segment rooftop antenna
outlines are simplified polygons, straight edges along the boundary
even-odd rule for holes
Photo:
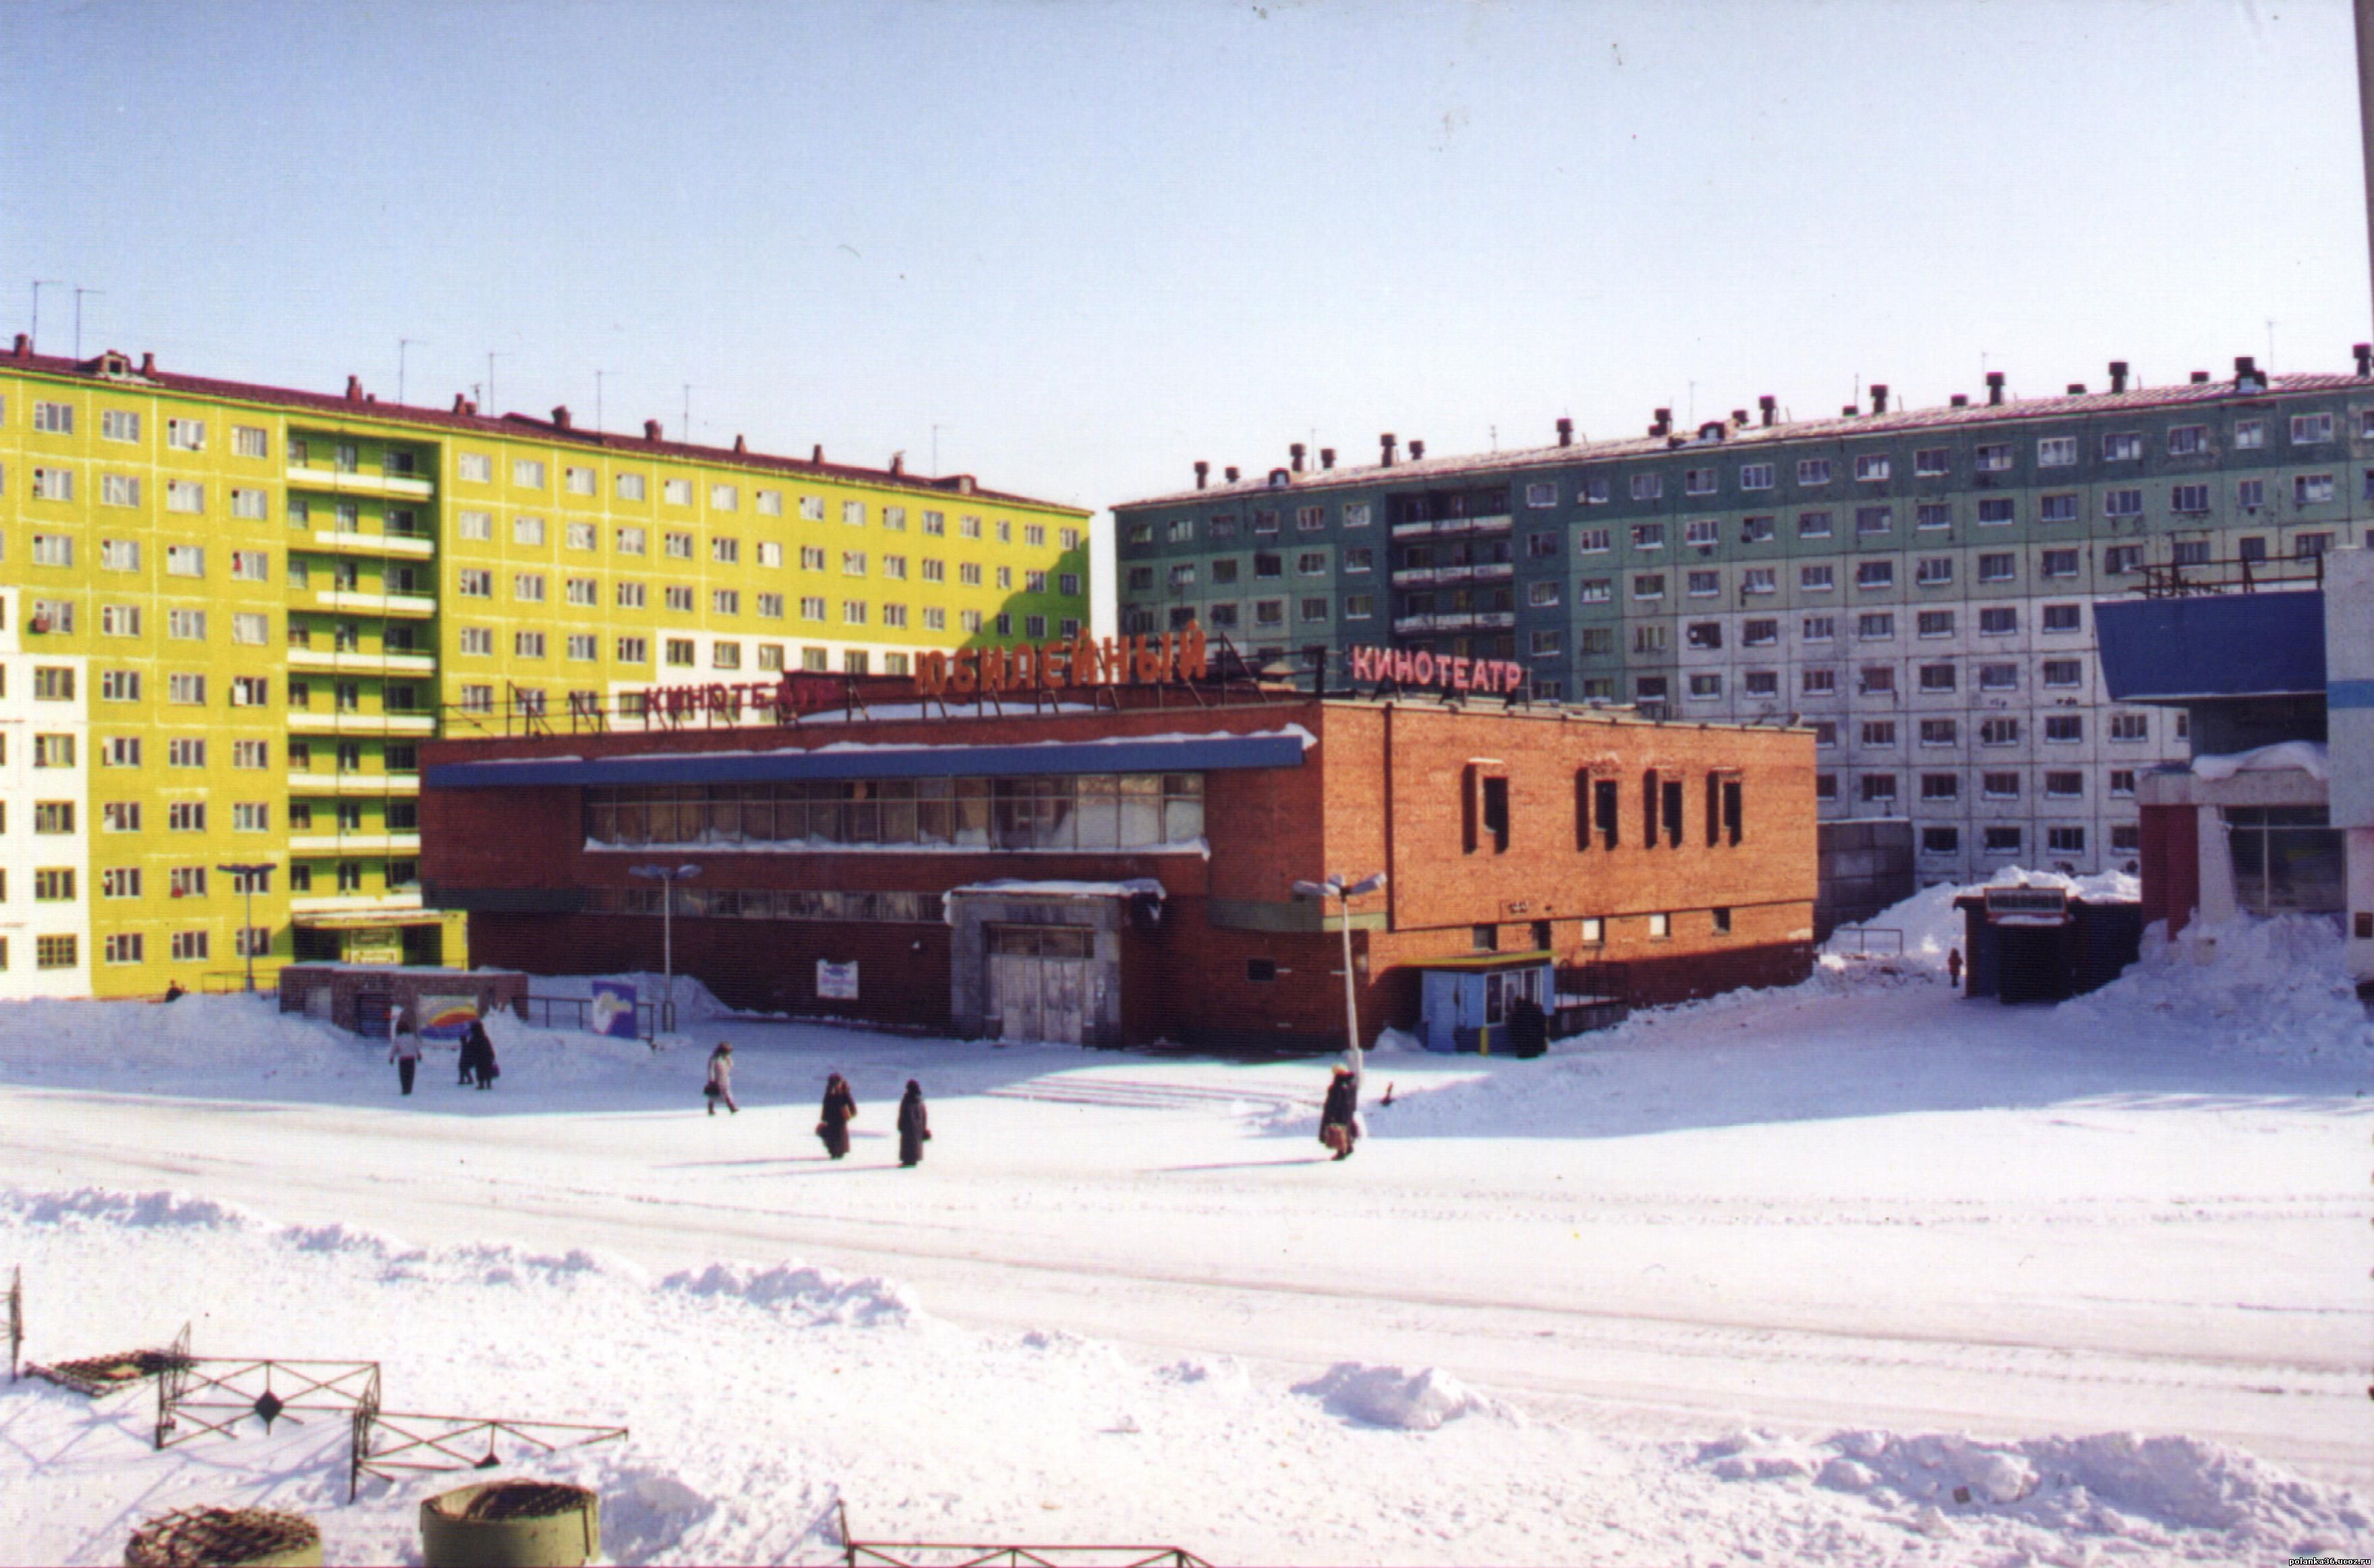
[[[691,383],[683,383],[683,403],[682,439],[687,445],[692,444],[692,433],[689,417],[689,402],[692,387]]]
[[[510,357],[496,351],[488,351],[488,372],[486,383],[487,398],[483,407],[488,417],[497,417],[495,385],[496,387],[495,371],[496,361],[499,357]]]
[[[396,403],[399,407],[405,406],[405,395],[408,348],[412,346],[428,346],[426,341],[399,337],[399,365],[398,388]]]
[[[28,341],[29,347],[38,351],[39,295],[42,287],[63,287],[67,286],[61,280],[33,279],[31,283],[31,320]]]
[[[597,369],[594,373],[596,383],[596,417],[594,422],[594,428],[597,433],[604,429],[603,412],[604,394],[604,381],[609,371]]]
[[[2275,330],[2279,323],[2274,319],[2268,319],[2265,323],[2267,341],[2266,369],[2271,375],[2274,371],[2275,357]]]
[[[1497,441],[1497,424],[1487,426],[1491,450],[1496,454],[1498,449]]]
[[[74,289],[75,301],[75,357],[78,361],[81,357],[82,333],[82,301],[86,295],[103,296],[104,291],[77,286]]]
[[[934,422],[931,427],[932,454],[932,473],[935,477],[940,474],[939,445],[939,435],[943,426]]]

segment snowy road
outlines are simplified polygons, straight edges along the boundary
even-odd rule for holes
[[[1933,986],[1837,996],[1793,993],[1677,1016],[1603,1050],[1532,1065],[1380,1056],[1371,1065],[1374,1135],[1349,1164],[1327,1162],[1306,1129],[1321,1071],[949,1045],[735,1023],[741,1115],[700,1116],[697,1050],[549,1082],[521,1056],[494,1095],[460,1092],[432,1068],[409,1104],[361,1048],[351,1068],[276,1087],[187,1074],[170,1095],[126,1093],[123,1074],[93,1070],[80,1087],[22,1070],[0,1092],[0,1166],[18,1187],[181,1187],[302,1223],[341,1222],[430,1244],[489,1241],[605,1249],[657,1267],[791,1257],[904,1280],[936,1317],[1005,1329],[1058,1327],[1154,1358],[1221,1352],[1303,1373],[1343,1360],[1440,1366],[1525,1407],[1608,1431],[1714,1432],[1738,1421],[1980,1430],[2006,1436],[2125,1428],[2210,1437],[2358,1488],[2374,1480],[2374,1424],[2363,1390],[2374,1321],[2366,1298],[2368,1106],[2348,1070],[2108,1039],[2062,1016],[1955,1003]],[[829,1067],[849,1070],[865,1107],[850,1162],[826,1162],[809,1134],[815,1089]],[[897,1171],[885,1133],[897,1082],[916,1072],[933,1088],[936,1139],[923,1169]]]

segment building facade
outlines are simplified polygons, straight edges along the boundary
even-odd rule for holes
[[[942,478],[724,450],[582,430],[559,408],[547,420],[382,405],[352,382],[341,397],[177,375],[112,352],[81,361],[35,356],[22,336],[0,362],[0,996],[146,994],[241,967],[251,949],[268,966],[295,958],[458,961],[460,924],[421,905],[417,807],[421,745],[445,733],[605,725],[656,687],[777,680],[776,671],[903,673],[917,653],[1052,636],[1087,619],[1087,513]]]
[[[1645,439],[1558,443],[1484,456],[1431,457],[1383,436],[1377,464],[1337,467],[1332,451],[1259,474],[1115,507],[1123,630],[1200,624],[1265,663],[1282,657],[1344,681],[1353,648],[1371,644],[1523,662],[1536,693],[1728,723],[1804,722],[1816,731],[1823,819],[1910,819],[1922,880],[1965,879],[2013,863],[2086,871],[2131,864],[2141,846],[2134,790],[2143,771],[2187,753],[2179,714],[2110,702],[2101,685],[2090,603],[2163,574],[2238,568],[2274,573],[2360,536],[2374,497],[2374,359],[2360,346],[2356,375],[2267,375],[2244,360],[2230,379],[2141,389],[2114,363],[2110,392],[2010,401],[1995,374],[1982,401],[1892,410],[1885,386],[1835,419],[1783,420],[1773,404],[1677,430],[1663,409]]]
[[[439,742],[428,749],[425,880],[432,904],[468,912],[473,956],[534,973],[657,970],[667,940],[677,966],[737,1007],[850,1018],[936,1033],[1118,1044],[1153,1042],[1312,1050],[1340,1044],[1346,1030],[1342,906],[1296,897],[1295,881],[1386,873],[1385,886],[1352,905],[1352,956],[1364,1032],[1416,1020],[1418,969],[1430,961],[1540,952],[1545,964],[1621,966],[1624,995],[1640,1003],[1802,978],[1811,962],[1815,860],[1811,735],[1780,728],[1655,723],[1608,712],[1416,698],[1322,700],[1286,693],[1217,703],[1135,692],[1105,706],[877,708],[846,722]],[[663,925],[663,886],[634,874],[645,863],[695,871],[671,884],[672,927]]]

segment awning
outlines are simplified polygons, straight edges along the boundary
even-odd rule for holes
[[[294,915],[293,924],[297,928],[311,930],[353,930],[395,928],[441,925],[442,913],[434,909],[382,912],[360,912]]]
[[[884,746],[839,744],[809,749],[656,754],[600,759],[569,758],[448,763],[426,769],[424,784],[433,789],[663,784],[709,784],[803,780],[900,779],[1212,772],[1301,766],[1307,737],[1299,731],[1246,736],[1191,736],[1012,745]]]

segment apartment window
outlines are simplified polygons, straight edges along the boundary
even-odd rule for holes
[[[741,645],[738,642],[720,641],[712,645],[712,667],[720,669],[738,669],[741,666]]]
[[[1978,579],[1981,582],[2005,582],[2016,577],[2016,556],[2008,552],[1981,554],[1978,560]]]
[[[2141,571],[2145,548],[2139,545],[2105,546],[2102,555],[2102,572],[2107,575],[2122,575]],[[2245,539],[2243,543],[2246,550],[2251,541]]]
[[[2020,737],[2020,721],[2016,717],[1997,716],[1981,721],[1980,731],[1980,744],[1987,746],[2007,746],[2016,744]]]
[[[2332,502],[2336,495],[2334,477],[2330,474],[2296,476],[2294,479],[2294,505],[2304,506]]]
[[[2262,479],[2247,479],[2237,482],[2237,505],[2246,511],[2253,511],[2265,505],[2265,481]]]
[[[206,702],[206,678],[203,675],[192,673],[169,674],[167,694],[169,702],[182,705],[203,706]]]
[[[109,473],[101,475],[100,502],[105,505],[126,507],[138,507],[141,496],[141,479],[135,476]]]
[[[773,593],[762,593],[757,595],[756,607],[758,617],[769,619],[783,619],[785,612],[785,603],[783,595]]]
[[[1769,542],[1775,538],[1777,520],[1773,515],[1750,515],[1743,519],[1741,526],[1741,542],[1747,544]]]
[[[2073,548],[2061,549],[2045,549],[2040,556],[2040,572],[2044,578],[2066,578],[2079,575],[2079,551]]]
[[[170,831],[201,832],[206,831],[206,804],[201,801],[183,801],[169,803],[167,826]]]
[[[1898,742],[1897,724],[1892,720],[1865,721],[1861,727],[1861,744],[1866,748],[1893,748]]]
[[[546,596],[546,582],[543,573],[532,572],[514,573],[514,599],[522,602],[543,603]]]
[[[1774,482],[1774,466],[1769,463],[1744,464],[1738,468],[1738,484],[1743,490],[1759,490],[1772,489]]]
[[[514,657],[542,659],[546,654],[546,635],[543,631],[515,631],[514,635]]]
[[[1890,476],[1890,457],[1885,454],[1868,454],[1857,456],[1854,460],[1855,479],[1862,482],[1886,481]]]
[[[1776,569],[1768,567],[1745,569],[1741,580],[1741,590],[1744,595],[1769,595],[1777,591]]]
[[[649,662],[648,640],[641,636],[619,636],[616,643],[616,661],[622,664],[642,665]]]
[[[2201,425],[2170,427],[2167,434],[2167,450],[2169,455],[2175,456],[2201,454],[2207,451],[2207,427]]]
[[[2053,604],[2043,607],[2041,626],[2046,632],[2075,632],[2081,631],[2081,607],[2074,604]]]
[[[1926,531],[1948,529],[1952,522],[1952,509],[1949,502],[1921,502],[1916,505],[1916,525],[1919,529]]]
[[[1711,548],[1719,543],[1720,524],[1714,520],[1691,521],[1686,525],[1685,544],[1704,549]]]
[[[2308,444],[2330,442],[2333,439],[2334,419],[2331,413],[2295,415],[2290,419],[2290,442],[2294,444]]]
[[[269,767],[269,743],[262,739],[235,740],[233,747],[232,767],[243,770],[262,770]]]
[[[1808,667],[1801,670],[1801,691],[1806,695],[1831,695],[1837,691],[1837,671],[1825,667]]]
[[[2041,672],[2043,685],[2049,688],[2069,689],[2083,685],[2083,661],[2073,659],[2051,659],[2043,662]],[[2048,732],[2048,738],[2055,738]]]
[[[1651,501],[1663,497],[1663,474],[1652,473],[1636,473],[1630,477],[1629,492],[1631,499],[1637,501]]]
[[[1941,477],[1950,474],[1950,450],[1946,448],[1918,449],[1915,454],[1915,477]]]
[[[664,641],[664,656],[667,666],[677,667],[691,667],[696,662],[696,646],[691,639],[670,638]]]
[[[2174,485],[2171,489],[2170,506],[2173,512],[2182,514],[2202,514],[2210,511],[2210,487],[2204,483]]]
[[[1578,602],[1584,604],[1604,604],[1613,601],[1613,580],[1608,578],[1588,578],[1581,581],[1578,585]]]
[[[1957,689],[1957,667],[1950,663],[1933,663],[1922,665],[1919,669],[1919,687],[1923,693],[1933,694],[1951,693]]]
[[[1752,619],[1742,623],[1742,646],[1756,647],[1777,645],[1778,641],[1778,620],[1771,619]]]
[[[2084,793],[2084,776],[2083,772],[2074,771],[2048,771],[2044,775],[2044,794],[2047,798],[2057,799],[2081,798]]]
[[[1612,530],[1601,527],[1597,528],[1581,528],[1576,531],[1576,548],[1579,553],[1596,553],[1607,551],[1612,548]]]
[[[2047,714],[2043,721],[2043,738],[2049,744],[2063,744],[2082,742],[2084,736],[2084,718],[2082,714]]]
[[[1860,641],[1881,641],[1893,640],[1895,633],[1893,612],[1865,612],[1858,615],[1857,634]]]
[[[1861,774],[1859,779],[1860,799],[1866,806],[1892,806],[1898,798],[1898,776],[1890,772]]]
[[[2082,855],[2086,848],[2086,831],[2084,827],[2074,825],[2048,826],[2047,832],[2047,849],[2051,854]]]
[[[106,440],[131,442],[139,441],[141,436],[141,415],[135,411],[118,409],[102,410],[100,433]]]
[[[1921,798],[1924,803],[1940,804],[1954,802],[1959,799],[1959,774],[1950,772],[1941,773],[1929,772],[1920,775]]]
[[[1660,599],[1664,596],[1664,576],[1661,573],[1636,573],[1632,580],[1634,600],[1650,600]]]
[[[1833,518],[1831,513],[1824,511],[1800,513],[1797,522],[1797,534],[1800,538],[1828,538],[1833,535]]]
[[[2144,492],[2139,489],[2115,489],[2104,492],[2104,516],[2111,518],[2140,516],[2144,511]]]
[[[2135,792],[2136,771],[2133,769],[2114,769],[2110,771],[2108,777],[2108,791],[2112,797],[2132,797]]]
[[[1712,468],[1692,468],[1685,471],[1685,493],[1693,496],[1710,495],[1715,493],[1717,487],[1716,474]]]
[[[2074,466],[2077,460],[2077,440],[2074,436],[2041,438],[2038,443],[2038,466],[2043,467]]]
[[[1857,690],[1862,694],[1872,695],[1891,693],[1896,690],[1895,670],[1892,666],[1876,665],[1860,666]]]
[[[1959,833],[1957,828],[1950,826],[1924,826],[1922,832],[1921,848],[1923,854],[1947,855],[1959,854]]]
[[[74,554],[73,538],[67,536],[37,534],[32,536],[32,560],[35,565],[59,567],[72,567]]]
[[[1695,649],[1720,649],[1723,644],[1722,627],[1720,621],[1690,622],[1686,629],[1686,646]]]
[[[2101,442],[2102,459],[2107,462],[2139,461],[2143,458],[2144,441],[2140,433],[2121,432],[2105,434]]]
[[[1745,690],[1748,696],[1761,698],[1777,697],[1779,693],[1779,677],[1777,672],[1769,670],[1751,670],[1744,674]]]
[[[1870,590],[1892,587],[1894,584],[1894,562],[1888,559],[1859,561],[1857,568],[1857,585],[1859,589]]]
[[[1977,505],[1977,523],[1982,526],[2009,525],[2016,521],[2016,504],[2013,499],[2004,497],[1980,498]],[[2047,495],[2041,499],[2039,515],[2042,522],[2074,522],[2077,516],[2077,498],[2074,492],[2062,495]]]
[[[1915,584],[1926,587],[1949,585],[1954,580],[1954,559],[1950,557],[1920,558],[1916,564]]]
[[[78,966],[78,938],[71,934],[36,937],[36,968],[42,971],[74,970]]]
[[[719,588],[711,591],[711,612],[720,616],[735,616],[740,613],[741,595],[738,590]]]
[[[1800,587],[1802,591],[1817,593],[1833,591],[1835,585],[1835,569],[1829,562],[1800,565]]]
[[[1695,672],[1688,677],[1688,695],[1694,699],[1710,699],[1722,697],[1722,677],[1717,672]]]
[[[1980,472],[2001,472],[2009,470],[2014,465],[2013,447],[2007,443],[1980,444],[1974,451],[1974,468]]]
[[[1646,523],[1633,525],[1630,536],[1633,548],[1640,549],[1651,549],[1662,548],[1666,541],[1664,525],[1661,523]]]
[[[1690,597],[1717,596],[1721,592],[1721,575],[1718,571],[1709,570],[1690,571],[1686,575],[1686,592]]]
[[[672,613],[686,614],[693,613],[695,607],[694,590],[690,585],[666,585],[664,589],[664,602],[666,609]]]
[[[1806,458],[1799,460],[1796,469],[1796,482],[1801,487],[1816,487],[1828,484],[1832,477],[1832,464],[1828,458]]]
[[[1839,796],[1838,781],[1836,773],[1816,773],[1815,780],[1815,794],[1817,804],[1836,802]]]
[[[1958,722],[1952,718],[1930,718],[1920,721],[1919,742],[1924,746],[1951,747],[1958,744]]]
[[[73,498],[73,472],[67,469],[38,466],[32,469],[31,499],[56,501],[71,501]]]
[[[1836,618],[1829,616],[1810,616],[1801,619],[1800,640],[1808,643],[1827,643],[1834,640],[1836,633]]]
[[[800,600],[802,619],[820,622],[827,619],[827,600],[821,596],[805,596]],[[966,628],[972,631],[979,630],[978,624]]]
[[[490,483],[492,476],[492,460],[490,454],[465,452],[456,454],[456,475],[462,481],[476,483]]]
[[[231,619],[232,642],[239,644],[260,645],[268,643],[268,619],[263,613],[233,613]]]
[[[459,630],[458,638],[459,652],[465,655],[490,655],[492,652],[492,632],[490,628],[480,626],[464,626]]]

